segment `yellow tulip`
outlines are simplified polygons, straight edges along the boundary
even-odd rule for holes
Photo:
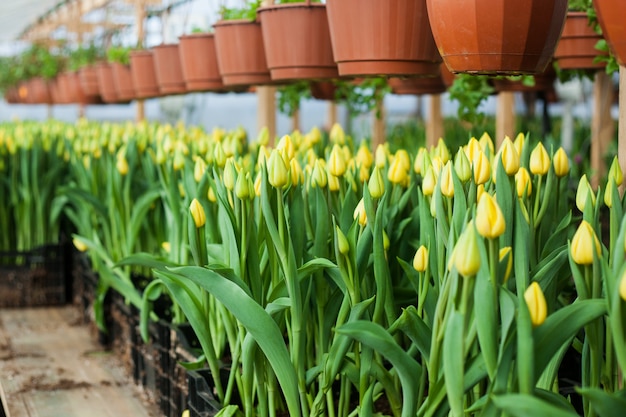
[[[620,166],[619,161],[617,156],[615,156],[610,167],[608,174],[608,178],[612,178],[617,186],[621,185],[623,181],[623,172]]]
[[[522,153],[526,139],[525,135],[522,133],[518,133],[518,134],[513,142],[514,145],[518,154],[518,155],[522,155]]]
[[[480,184],[477,186],[476,193],[476,199],[479,201],[482,195],[485,191],[484,184]]]
[[[424,162],[424,155],[428,153],[427,152],[426,148],[422,147],[420,147],[415,158],[413,166],[414,172],[419,175],[424,175],[425,171]]]
[[[374,157],[369,149],[364,142],[360,145],[355,158],[358,165],[363,166],[367,168],[371,167],[374,161]]]
[[[462,183],[466,183],[472,176],[471,165],[470,167],[470,162],[465,153],[460,148],[457,153],[454,162],[454,167],[457,175]]]
[[[605,190],[604,197],[604,202],[607,207],[612,208],[614,187],[616,187],[614,180],[609,176]]]
[[[593,206],[595,206],[596,200],[595,195],[587,178],[586,173],[580,178],[579,182],[576,195],[576,205],[579,210],[583,212],[588,198],[590,200]]]
[[[316,188],[316,187],[323,188],[328,184],[328,178],[325,167],[322,160],[318,159],[315,163],[311,175],[311,187]]]
[[[499,261],[502,262],[506,260],[506,264],[505,273],[503,278],[503,282],[506,283],[509,279],[512,268],[513,263],[512,252],[512,247],[508,246],[500,249],[499,252]]]
[[[261,196],[262,186],[262,177],[261,172],[258,172],[253,185],[254,187],[254,192],[257,197],[259,197]],[[212,189],[209,190],[212,191]]]
[[[516,186],[517,194],[519,198],[523,198],[525,196],[530,196],[532,192],[532,182],[529,174],[525,167],[521,167],[515,176],[515,182]]]
[[[346,255],[348,254],[350,250],[350,246],[348,241],[346,237],[339,227],[340,226],[336,226],[337,247],[339,251],[342,255]]]
[[[478,203],[476,210],[476,216],[475,221],[476,229],[480,235],[489,239],[495,239],[504,233],[506,227],[504,217],[498,204],[494,198],[488,193],[483,193]]]
[[[290,135],[283,135],[276,146],[276,149],[281,151],[286,162],[290,161],[295,155],[295,147]]]
[[[464,149],[466,155],[470,161],[474,161],[476,157],[479,153],[483,153],[483,151],[479,142],[475,137],[472,137],[467,144]]]
[[[423,245],[421,245],[416,252],[413,261],[413,266],[415,270],[419,272],[425,272],[428,266],[428,249]]]
[[[520,157],[515,147],[508,136],[506,136],[502,144],[501,153],[501,161],[503,165],[505,173],[510,176],[516,174],[519,168],[520,164]]]
[[[484,184],[490,179],[491,175],[491,166],[489,161],[487,157],[483,151],[477,150],[474,157],[473,162],[473,166],[474,180],[477,185]]]
[[[245,173],[240,173],[237,177],[235,188],[235,194],[239,199],[244,200],[251,198],[254,194],[254,187],[251,180],[251,176],[249,172]]]
[[[328,170],[330,174],[336,177],[341,177],[345,172],[347,168],[347,164],[342,151],[339,145],[335,144],[333,147],[329,156],[328,165]]]
[[[484,132],[479,140],[479,144],[480,144],[483,151],[485,153],[489,155],[494,155],[494,146],[493,141],[489,134],[486,132]]]
[[[553,157],[553,164],[555,173],[557,177],[561,178],[568,174],[569,170],[569,161],[566,153],[563,148],[559,148],[555,153]]]
[[[434,150],[434,156],[435,156],[439,157],[444,164],[448,162],[450,159],[450,152],[443,139],[439,138],[437,145]]]
[[[387,176],[388,180],[394,184],[400,185],[404,185],[408,183],[409,176],[408,175],[408,169],[400,158],[394,158],[388,170]],[[376,163],[376,167],[382,168],[383,167],[377,164]]]
[[[364,200],[362,198],[357,205],[354,212],[353,217],[353,218],[358,220],[358,222],[361,226],[365,226],[367,223],[367,217],[364,204]]]
[[[452,166],[450,162],[447,162],[444,166],[440,175],[440,181],[439,179],[442,195],[450,198],[454,196],[454,184],[452,170]]]
[[[340,124],[336,123],[331,127],[331,129],[329,135],[329,137],[330,141],[336,144],[343,145],[345,142],[345,133]]]
[[[369,180],[370,176],[369,168],[363,165],[359,165],[359,179],[360,183],[364,183]]]
[[[574,262],[580,265],[592,265],[594,256],[593,253],[595,249],[597,257],[601,255],[601,245],[591,225],[587,221],[583,220],[579,226],[571,241],[571,255]]]
[[[480,267],[480,256],[476,231],[474,224],[470,223],[460,236],[454,248],[451,256],[451,260],[454,266],[459,273],[466,278],[475,275],[478,271]]]
[[[275,149],[271,153],[267,163],[268,179],[269,183],[275,188],[280,189],[287,185],[289,180],[287,167],[284,160],[279,151]]]
[[[543,291],[536,281],[531,283],[524,293],[524,298],[528,308],[530,315],[532,325],[535,327],[539,326],[544,323],[547,316],[547,303]]]
[[[339,191],[340,189],[340,182],[339,178],[329,173],[327,173],[327,181],[328,189],[333,192]]]
[[[427,168],[427,170],[422,182],[422,191],[425,196],[431,196],[434,192],[437,181],[434,170],[432,166]]]
[[[215,163],[219,168],[223,168],[226,164],[227,156],[221,142],[217,142],[215,145],[213,152],[213,160]]]
[[[196,157],[195,161],[194,170],[194,180],[198,183],[201,181],[205,174],[207,169],[207,165],[203,158],[199,157]]]
[[[206,221],[206,217],[205,212],[203,207],[195,197],[190,204],[190,212],[196,227],[199,228],[205,225]]]
[[[376,149],[375,152],[375,164],[381,168],[386,166],[388,161],[388,156],[387,151],[384,146],[385,145],[379,144]]]
[[[86,244],[81,240],[77,238],[73,238],[72,242],[73,242],[74,247],[81,252],[84,252],[88,250],[88,248]]]
[[[232,157],[227,159],[223,174],[223,181],[225,188],[231,191],[234,190],[237,176],[237,174]]]
[[[117,171],[123,176],[127,175],[128,171],[129,171],[129,167],[127,159],[124,157],[119,157],[117,158],[116,167]]]
[[[619,293],[622,300],[626,301],[626,270],[625,270],[620,279],[619,288]]]
[[[368,183],[368,190],[372,198],[378,199],[382,197],[385,190],[385,186],[384,179],[380,170],[378,166],[375,166],[371,176]]]
[[[549,156],[545,148],[541,142],[539,142],[532,151],[530,155],[530,161],[529,166],[531,174],[543,176],[548,173],[551,164]]]

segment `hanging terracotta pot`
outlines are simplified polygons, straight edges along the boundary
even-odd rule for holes
[[[105,103],[114,103],[118,101],[117,92],[114,81],[113,74],[111,66],[107,63],[101,63],[96,66],[99,87],[100,95]]]
[[[136,98],[136,94],[134,88],[129,65],[126,65],[116,62],[110,64],[112,72],[114,84],[117,94],[117,100],[121,102],[127,102]]]
[[[259,22],[247,20],[223,20],[214,23],[216,51],[219,69],[223,82],[227,86],[256,85],[271,84],[271,79],[266,59],[263,42],[261,26]]]
[[[603,53],[595,48],[596,43],[603,38],[601,35],[597,34],[589,24],[588,18],[586,12],[568,12],[567,17],[561,38],[554,54],[554,58],[557,62],[560,69],[573,69],[590,70],[602,68],[607,64],[603,62],[594,63],[594,58]]]
[[[159,90],[162,95],[179,94],[186,92],[186,87],[184,82],[180,60],[180,56],[177,44],[163,44],[153,48],[156,80],[159,87]]]
[[[257,13],[261,22],[263,41],[267,62],[272,80],[317,79],[325,79],[336,78],[338,74],[337,65],[334,60],[327,16],[326,4],[313,4],[308,0],[304,3],[294,3],[277,5],[260,8]]]
[[[96,67],[95,65],[90,65],[82,68],[78,71],[80,83],[82,88],[83,93],[92,100],[99,101],[99,88]]]
[[[335,93],[337,89],[335,84],[331,81],[316,81],[310,83],[311,96],[316,99],[321,100],[328,100],[332,101],[336,100]]]
[[[215,42],[215,35],[211,33],[198,33],[179,37],[179,49],[181,66],[184,80],[188,91],[201,91],[220,90],[224,88],[217,61]]]
[[[86,95],[83,89],[79,72],[75,71],[70,71],[72,72],[67,73],[68,84],[70,93],[69,94],[73,103],[86,105],[89,104],[95,104],[99,102],[99,96],[92,96]]]
[[[151,98],[159,96],[160,94],[156,78],[153,51],[149,50],[130,51],[130,61],[131,75],[135,92],[137,98],[142,99]]]
[[[562,30],[568,6],[568,0],[519,0],[513,1],[491,0],[427,0],[429,19],[435,41],[445,63],[452,72],[511,75],[516,74],[533,74],[542,72],[551,60]]]
[[[624,4],[623,0],[593,0],[593,4],[597,14],[598,21],[602,30],[603,35],[612,51],[621,65],[626,65],[626,26],[624,16]]]
[[[327,5],[329,26],[334,56],[341,76],[350,75],[358,76],[367,75],[409,75],[436,76],[441,59],[434,42],[428,19],[425,0],[328,0]]]
[[[393,94],[402,95],[431,95],[444,93],[451,85],[454,79],[454,75],[450,72],[444,64],[441,64],[440,69],[440,74],[435,77],[389,77],[388,82]]]
[[[51,98],[49,86],[48,81],[41,77],[36,77],[30,80],[30,90],[32,93],[32,102],[36,104],[51,104]]]
[[[70,76],[68,72],[61,72],[58,76],[60,99],[61,99],[60,104],[69,104],[76,103],[75,91],[70,84]]]
[[[552,91],[557,77],[553,62],[551,62],[542,73],[534,75],[534,85],[529,85],[525,84],[520,80],[513,80],[505,78],[496,78],[492,79],[494,88],[496,92],[510,91],[517,92],[545,92]]]
[[[4,93],[4,97],[7,103],[12,104],[17,104],[19,100],[18,93],[18,88],[16,87],[9,87]]]

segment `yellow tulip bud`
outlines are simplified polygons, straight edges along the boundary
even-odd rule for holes
[[[258,150],[257,165],[260,167],[264,166],[269,158],[270,154],[269,150],[265,147],[266,146],[261,145]]]
[[[347,164],[342,151],[339,145],[335,144],[333,147],[329,157],[328,164],[328,170],[330,174],[336,177],[341,177],[345,172],[347,168]]]
[[[181,150],[177,149],[174,153],[173,166],[174,171],[179,171],[183,169],[185,165],[185,159],[184,154]]]
[[[290,176],[291,184],[295,185],[304,183],[304,174],[301,166],[297,159],[293,158],[290,162],[289,174]]]
[[[566,153],[563,148],[559,148],[555,153],[553,157],[553,161],[554,169],[556,176],[560,178],[568,174],[569,170],[569,161]]]
[[[250,173],[240,173],[237,177],[236,181],[235,190],[235,194],[239,199],[244,200],[248,199],[252,196],[250,188],[254,193],[254,188],[250,186],[251,184],[251,180]]]
[[[379,144],[376,149],[375,154],[375,164],[381,168],[385,167],[387,165],[388,159],[387,151],[384,146],[384,145]]]
[[[357,205],[354,212],[353,218],[358,220],[358,222],[361,226],[365,226],[367,223],[367,217],[364,204],[364,200],[362,198]]]
[[[622,300],[626,301],[626,270],[625,270],[620,279],[619,286],[619,293]]]
[[[604,197],[604,202],[607,207],[610,208],[612,207],[612,203],[614,188],[616,187],[615,183],[611,177],[609,176],[605,190]]]
[[[275,188],[280,189],[288,185],[288,174],[287,167],[283,158],[278,150],[273,150],[267,163],[268,179],[269,183]]]
[[[383,248],[386,252],[389,249],[390,245],[390,241],[388,236],[386,232],[383,229]]]
[[[485,191],[484,184],[480,184],[477,186],[476,193],[476,197],[477,201],[479,201],[482,195]]]
[[[460,148],[457,153],[454,162],[455,171],[461,182],[465,183],[472,177],[472,173],[470,163],[465,153]]]
[[[367,168],[371,167],[374,161],[374,157],[369,149],[364,142],[360,145],[355,158],[358,165],[363,166]]]
[[[368,183],[368,189],[370,194],[372,198],[378,199],[382,197],[385,190],[385,186],[384,179],[381,172],[379,167],[375,166],[371,176]]]
[[[525,196],[530,196],[532,192],[532,182],[529,174],[525,167],[521,167],[515,175],[515,179],[517,194],[519,198],[523,198]]]
[[[170,242],[164,241],[161,245],[162,249],[167,253],[170,253],[171,251],[171,246]]]
[[[344,234],[338,226],[336,226],[335,231],[336,229],[337,247],[339,251],[342,255],[348,255],[350,248],[349,242]]]
[[[295,154],[295,147],[292,140],[290,135],[285,135],[278,141],[280,142],[276,145],[276,149],[281,151],[282,155],[286,162],[291,160]]]
[[[476,157],[479,153],[483,153],[481,146],[478,140],[474,137],[472,137],[464,148],[467,157],[470,161],[474,161]]]
[[[369,180],[370,176],[369,168],[363,165],[360,165],[359,168],[359,179],[360,183],[364,183]]]
[[[494,146],[493,141],[489,134],[486,132],[484,132],[479,140],[479,144],[480,144],[483,152],[489,155],[494,155]]]
[[[551,163],[550,158],[545,148],[541,142],[539,142],[532,151],[530,155],[530,161],[529,166],[531,174],[543,176],[548,173]]]
[[[331,129],[329,135],[329,137],[330,141],[336,144],[343,145],[345,142],[345,134],[340,124],[336,123],[331,127]]]
[[[480,267],[480,256],[475,226],[471,222],[461,234],[454,248],[451,256],[451,260],[454,266],[459,273],[466,278],[475,275],[478,271]]]
[[[437,181],[434,170],[432,166],[427,168],[427,170],[422,182],[422,191],[425,196],[431,196],[434,192]]]
[[[328,182],[328,178],[325,167],[322,160],[318,159],[315,163],[311,175],[311,187],[315,188],[317,187],[322,188],[326,187]]]
[[[72,242],[73,242],[74,247],[81,252],[84,252],[88,250],[88,248],[86,244],[81,240],[77,238],[73,238]]]
[[[595,195],[587,178],[586,174],[584,174],[579,181],[576,196],[576,205],[579,210],[583,213],[588,198],[590,199],[592,206],[595,206],[596,200]]]
[[[198,183],[201,181],[205,174],[207,169],[207,165],[203,158],[199,157],[196,157],[194,168],[194,180]]]
[[[327,183],[329,191],[335,192],[340,190],[340,182],[339,178],[329,173],[327,173]]]
[[[224,168],[225,164],[226,164],[227,156],[221,142],[217,142],[213,150],[213,160],[216,165],[220,168]]]
[[[485,153],[477,149],[473,161],[473,166],[474,180],[477,185],[480,185],[485,183],[490,179],[491,175],[491,166],[489,161]]]
[[[421,272],[425,272],[428,266],[428,249],[423,245],[421,245],[416,252],[413,261],[413,266],[416,271]]]
[[[501,262],[506,261],[505,273],[503,278],[503,282],[506,283],[509,279],[513,264],[512,249],[510,246],[500,248],[499,253],[499,261]]]
[[[387,176],[388,180],[394,184],[400,185],[404,185],[408,183],[408,169],[400,158],[394,158],[388,170]],[[383,168],[377,164],[376,163],[376,167]]]
[[[452,166],[450,162],[447,162],[444,166],[440,175],[439,184],[440,182],[441,191],[442,195],[450,198],[454,196],[454,184],[452,170]]]
[[[199,228],[205,225],[206,221],[206,217],[205,212],[203,207],[198,200],[194,198],[190,205],[190,212],[196,227]]]
[[[520,158],[518,153],[513,144],[508,136],[504,139],[501,150],[501,161],[503,165],[505,173],[510,176],[515,174],[518,170],[520,165]]]
[[[478,203],[476,210],[476,216],[475,221],[476,229],[480,235],[489,239],[495,239],[504,233],[506,227],[504,218],[501,210],[495,199],[488,193],[483,193]]]
[[[536,281],[531,283],[524,293],[524,298],[528,308],[532,325],[535,327],[539,326],[544,323],[547,316],[547,303],[543,291]]]
[[[522,155],[522,153],[525,143],[526,138],[524,134],[522,133],[518,133],[513,143],[518,154],[518,155]]]
[[[623,173],[619,163],[618,157],[616,156],[615,156],[608,172],[608,179],[612,178],[617,186],[621,185],[623,181]]]
[[[214,203],[217,201],[215,193],[212,187],[209,187],[207,194],[207,197],[210,202]]]
[[[447,163],[450,159],[450,152],[448,148],[442,138],[439,138],[437,145],[434,150],[434,155],[440,158],[443,163]]]
[[[225,165],[223,175],[223,181],[225,188],[231,191],[235,188],[235,184],[237,176],[237,173],[232,158],[228,158]]]
[[[124,157],[118,157],[117,160],[116,164],[116,168],[121,175],[123,176],[127,175],[129,170],[129,166],[126,158]]]
[[[425,173],[424,160],[424,154],[427,154],[427,150],[423,147],[420,147],[415,158],[413,168],[415,173],[419,175],[424,175]]]
[[[254,192],[257,197],[259,197],[261,196],[262,186],[262,177],[261,172],[259,172],[256,177],[254,183]]]
[[[589,265],[593,264],[593,253],[595,249],[597,257],[601,255],[601,245],[591,225],[587,221],[583,220],[579,226],[571,241],[571,255],[574,262],[580,265]]]

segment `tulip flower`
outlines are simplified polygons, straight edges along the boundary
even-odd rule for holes
[[[494,198],[488,193],[483,193],[480,198],[476,210],[476,214],[475,221],[476,229],[480,235],[489,239],[495,239],[504,233],[506,227],[504,217],[498,204]]]
[[[235,188],[235,194],[239,199],[244,200],[248,199],[254,195],[254,187],[251,181],[251,177],[249,172],[244,174],[240,173],[237,177]]]
[[[388,160],[388,156],[387,151],[384,146],[384,145],[379,144],[376,149],[375,154],[375,164],[381,168],[387,165]]]
[[[387,176],[388,180],[394,184],[400,185],[404,185],[408,183],[409,176],[408,175],[408,169],[400,158],[394,158],[388,170]],[[377,164],[376,167],[382,167]]]
[[[588,181],[586,174],[584,174],[579,181],[576,196],[576,205],[579,210],[583,213],[588,197],[592,203],[595,207],[596,198],[591,186]]]
[[[474,224],[470,223],[461,234],[453,250],[451,257],[451,262],[459,273],[466,278],[475,275],[478,271],[480,267],[480,256],[476,231]]]
[[[363,142],[359,147],[359,148],[355,157],[358,165],[363,166],[367,168],[371,167],[374,161],[374,157],[367,146]]]
[[[500,159],[503,165],[505,173],[510,176],[516,174],[519,169],[520,163],[520,157],[515,147],[508,136],[503,141],[501,150],[500,155]]]
[[[515,181],[517,194],[519,198],[523,198],[525,196],[530,196],[532,192],[532,182],[529,174],[525,167],[521,167],[515,176]]]
[[[329,138],[332,143],[342,145],[345,143],[345,133],[343,129],[339,123],[335,123],[331,128],[329,135]]]
[[[329,173],[327,173],[327,183],[329,191],[335,192],[340,190],[340,183],[339,178]]]
[[[619,293],[622,300],[626,301],[626,269],[625,271],[620,279],[619,286]]]
[[[276,146],[276,149],[281,151],[284,156],[285,162],[289,161],[294,158],[295,154],[295,147],[290,135],[283,135]]]
[[[580,265],[592,265],[594,256],[593,253],[595,249],[597,257],[601,255],[601,245],[591,225],[587,221],[583,220],[579,226],[571,241],[571,255],[574,262]]]
[[[518,155],[522,155],[522,153],[526,140],[526,138],[524,134],[520,132],[518,134],[512,144],[516,147],[515,148],[518,153]]]
[[[127,157],[122,156],[117,158],[116,167],[117,171],[123,176],[127,175],[129,168],[128,162],[126,158]]]
[[[487,157],[483,151],[477,150],[474,156],[473,162],[473,166],[474,182],[478,185],[484,184],[490,179],[491,175],[491,166]]]
[[[613,197],[614,187],[616,187],[616,185],[612,178],[609,176],[605,190],[604,197],[604,201],[605,205],[609,208],[611,208],[613,203]]]
[[[442,138],[439,138],[437,145],[434,150],[434,156],[439,157],[444,164],[448,162],[450,159],[450,152],[448,148]]]
[[[81,252],[83,252],[87,251],[88,248],[86,244],[81,240],[77,238],[73,238],[72,242],[73,242],[74,247]]]
[[[207,169],[207,165],[203,158],[199,157],[196,157],[195,161],[194,170],[194,180],[198,183],[201,181],[205,174]]]
[[[512,269],[513,262],[512,251],[512,247],[510,246],[500,248],[499,253],[499,261],[502,262],[506,260],[506,266],[504,275],[503,279],[503,283],[507,282],[510,276]]]
[[[380,170],[378,166],[375,166],[371,176],[368,183],[368,189],[370,194],[372,198],[378,199],[382,197],[385,190],[385,186],[384,179]]]
[[[609,169],[608,173],[608,177],[609,179],[613,179],[616,185],[619,186],[622,184],[623,180],[623,172],[620,166],[619,161],[617,156],[615,156]]]
[[[474,137],[472,137],[464,148],[467,157],[470,161],[474,161],[476,157],[479,153],[483,153],[482,147],[481,146],[478,140]]]
[[[424,160],[424,155],[428,153],[427,152],[426,148],[422,147],[420,147],[415,158],[413,166],[414,172],[419,175],[424,175],[425,171]]]
[[[416,252],[413,261],[413,266],[416,271],[421,272],[425,272],[428,266],[428,249],[423,245],[421,245]]]
[[[336,229],[337,247],[339,251],[342,255],[348,255],[350,248],[349,242],[344,234],[338,226],[336,226],[335,231]]]
[[[205,225],[206,221],[206,217],[205,212],[203,207],[195,197],[190,204],[190,212],[196,227],[199,228]]]
[[[436,179],[434,170],[432,166],[427,168],[427,170],[422,182],[422,191],[425,196],[431,196],[434,192],[437,181]]]
[[[452,170],[452,166],[449,161],[443,168],[440,177],[440,184],[442,196],[443,195],[450,198],[454,196],[454,184]]]
[[[486,132],[484,132],[481,137],[478,141],[484,153],[486,153],[490,155],[494,155],[494,146],[493,141],[489,134]]]
[[[223,169],[226,163],[227,157],[221,142],[217,142],[215,145],[213,152],[213,160],[218,167]]]
[[[358,220],[358,222],[361,226],[365,226],[367,223],[367,217],[364,204],[364,200],[362,199],[361,199],[355,208],[353,218]]]
[[[269,159],[267,163],[268,179],[270,184],[274,187],[278,189],[285,187],[288,183],[288,172],[287,167],[283,158],[280,154],[278,150],[274,149],[271,153]]]
[[[316,188],[316,187],[323,188],[328,184],[328,176],[326,172],[326,169],[323,163],[323,160],[319,159],[315,162],[311,175],[311,187]]]
[[[536,281],[531,283],[524,293],[524,298],[528,308],[532,325],[535,327],[539,326],[544,323],[547,316],[547,303],[543,291]]]
[[[342,151],[339,145],[335,144],[332,148],[328,161],[328,172],[332,175],[336,177],[342,177],[347,169],[347,164]]]
[[[223,178],[224,187],[230,191],[234,191],[236,179],[237,177],[237,173],[234,165],[233,158],[228,158],[225,165],[224,169]]]
[[[555,153],[553,157],[553,164],[555,173],[557,177],[561,178],[568,174],[569,170],[569,161],[566,153],[563,148],[559,148]]]
[[[454,162],[454,167],[457,175],[462,183],[465,183],[471,178],[472,174],[470,162],[465,153],[460,149],[457,153]]]
[[[549,156],[545,148],[541,142],[539,142],[532,151],[530,155],[530,162],[529,166],[531,174],[543,176],[548,173],[551,164]]]

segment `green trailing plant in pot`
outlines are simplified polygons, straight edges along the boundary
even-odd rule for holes
[[[223,6],[220,9],[219,13],[222,20],[256,20],[257,14],[257,10],[261,5],[261,0],[257,0],[246,3],[244,7],[235,8]]]
[[[107,59],[110,65],[113,76],[113,81],[117,95],[117,99],[122,102],[129,101],[137,97],[134,88],[129,64],[130,62],[130,56],[131,48],[119,46],[117,47],[112,47],[107,50]]]
[[[302,99],[311,98],[311,90],[310,83],[306,81],[299,81],[287,85],[281,86],[277,88],[277,105],[280,112],[285,115],[291,117],[299,111]]]
[[[93,44],[85,47],[81,46],[74,50],[69,53],[68,58],[68,69],[71,71],[77,71],[85,67],[96,63],[104,59],[104,54],[102,50]]]

